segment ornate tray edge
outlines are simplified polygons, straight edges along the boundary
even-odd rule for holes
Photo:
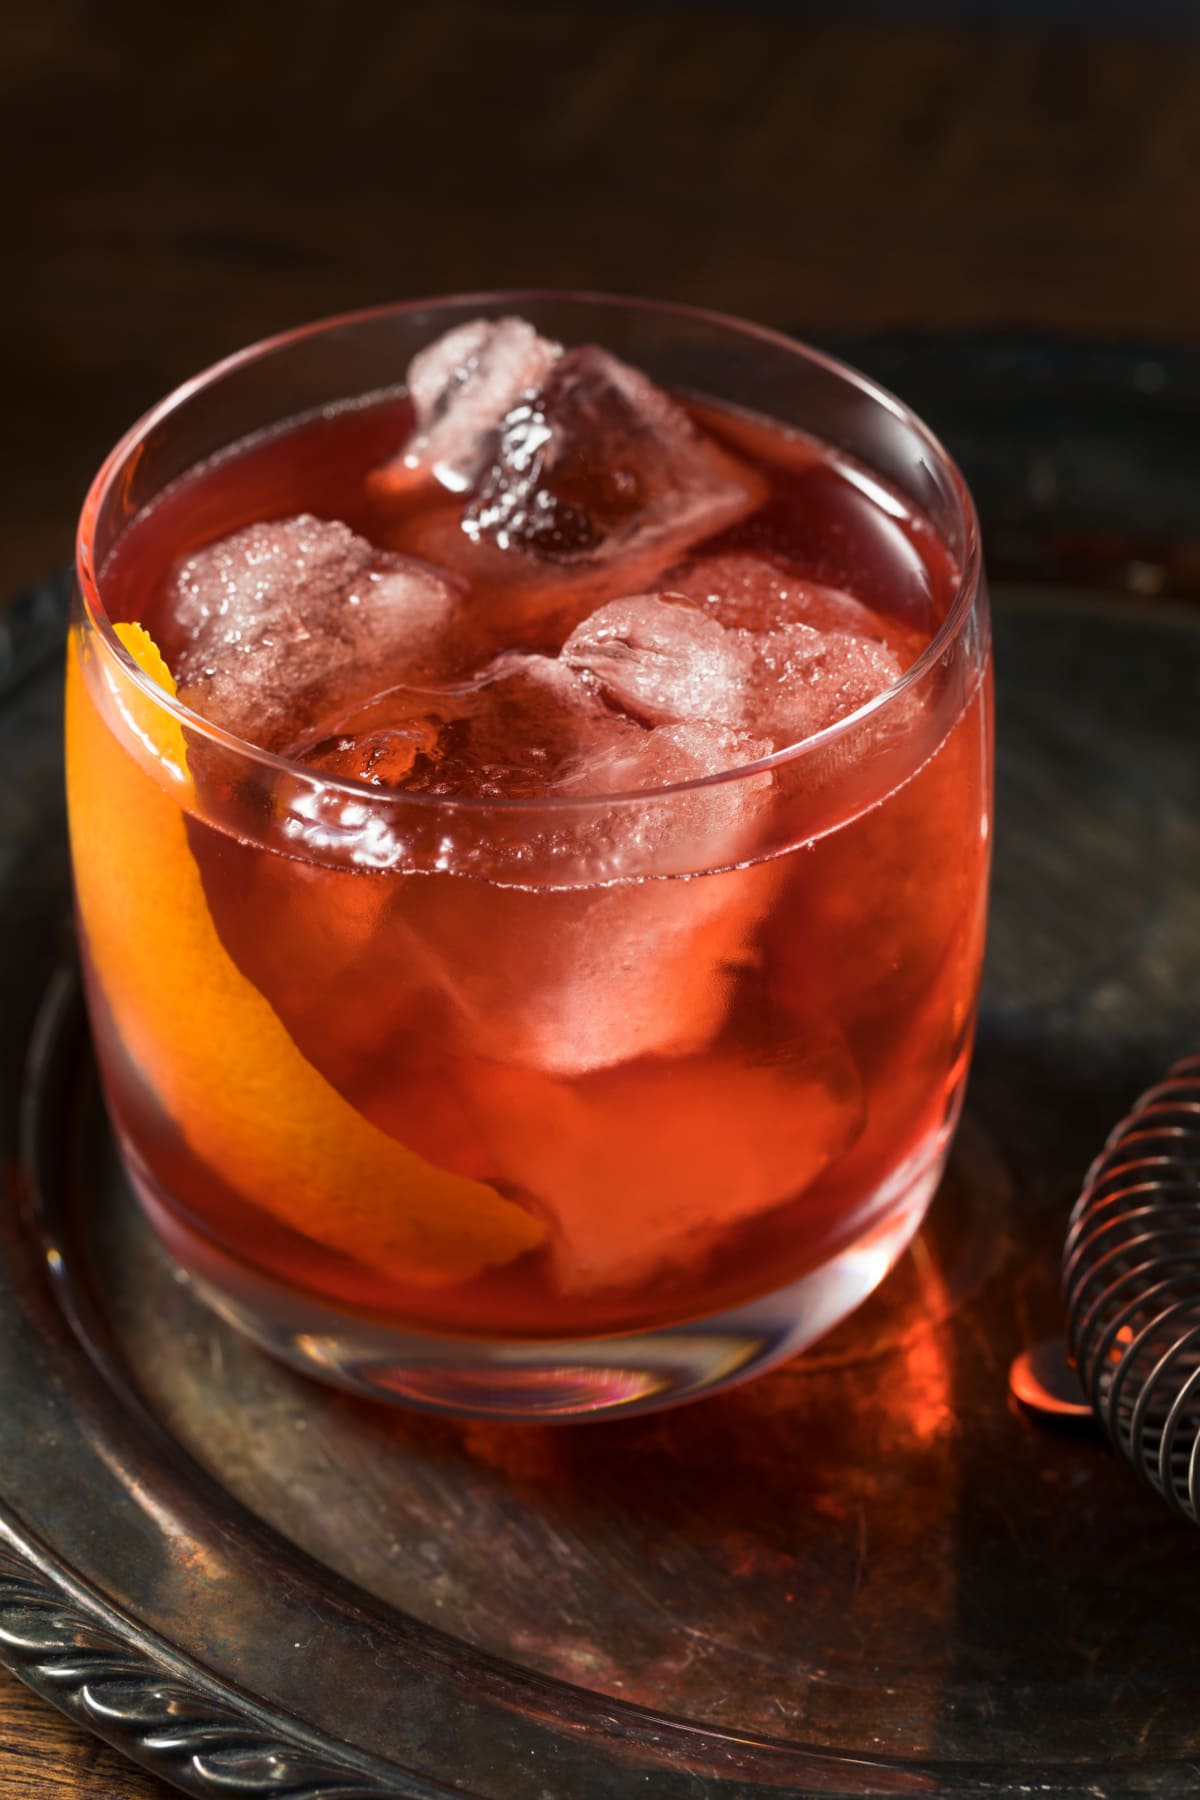
[[[197,1796],[249,1797],[277,1791],[295,1800],[431,1800],[458,1790],[406,1778],[284,1716],[273,1714],[180,1655],[74,1578],[67,1579],[26,1531],[0,1509],[0,1660],[37,1694],[152,1773]]]

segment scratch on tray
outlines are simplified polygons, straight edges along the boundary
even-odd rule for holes
[[[224,1368],[223,1363],[223,1344],[219,1335],[213,1335],[210,1339],[210,1364],[212,1376],[215,1382],[219,1383],[223,1381]]]
[[[989,1371],[996,1372],[1000,1366],[989,1336],[978,1317],[973,1313],[968,1313],[965,1319],[972,1336]]]

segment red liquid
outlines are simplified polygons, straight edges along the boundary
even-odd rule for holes
[[[935,1166],[955,1116],[969,1050],[982,944],[988,808],[986,684],[931,697],[912,714],[885,793],[866,805],[853,773],[831,786],[819,833],[795,841],[782,827],[743,868],[606,887],[513,888],[461,875],[332,868],[288,854],[284,842],[250,843],[239,793],[206,783],[202,761],[191,757],[201,802],[188,816],[188,841],[221,943],[315,1070],[365,1119],[433,1165],[486,1185],[535,1220],[539,1241],[460,1279],[411,1281],[366,1228],[359,1240],[258,1196],[198,1153],[204,1121],[175,1119],[156,1094],[153,1071],[123,1052],[97,980],[94,1009],[110,1098],[126,1147],[159,1201],[249,1267],[337,1304],[404,1324],[485,1335],[566,1336],[649,1327],[701,1316],[779,1289],[884,1227],[923,1171]],[[424,555],[455,540],[459,500],[382,500],[368,478],[406,436],[407,402],[389,397],[262,438],[182,480],[124,534],[101,579],[110,618],[143,622],[173,666],[184,642],[162,599],[168,570],[185,553],[252,522],[306,512],[341,520],[379,544]],[[959,587],[954,559],[932,527],[826,450],[769,426],[707,409],[699,417],[763,477],[766,497],[754,514],[691,553],[745,551],[782,558],[797,575],[847,591],[882,617],[881,631],[910,664],[936,628]],[[472,637],[451,646],[461,674],[513,646],[553,651],[596,600],[556,606],[466,555],[475,584]],[[572,1034],[600,1043],[569,1067]],[[632,1054],[613,1053],[622,1031]]]

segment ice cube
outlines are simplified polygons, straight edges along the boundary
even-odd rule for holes
[[[841,631],[823,631],[796,623],[771,632],[750,634],[753,650],[751,666],[743,691],[743,724],[769,733],[777,749],[800,743],[874,700],[898,680],[903,668],[895,652],[877,641]]]
[[[235,886],[216,833],[197,837],[196,848],[214,919],[230,952],[316,1067],[365,1115],[433,1160],[487,1178],[499,1172],[473,1147],[469,1164],[460,1161],[469,1139],[461,1127],[439,1142],[439,1116],[471,1114],[469,1069],[479,1066],[561,1082],[645,1057],[684,1058],[707,1048],[726,1023],[738,974],[756,961],[758,930],[777,889],[778,861],[685,879],[630,880],[571,889],[505,887],[446,872],[410,875],[332,870],[301,858],[261,857],[237,866]],[[728,857],[750,828],[727,801],[722,811],[683,814],[677,829]],[[424,1085],[446,1089],[443,1112],[414,1099],[415,1071]],[[665,766],[695,765],[695,746],[661,746]]]
[[[463,528],[473,540],[567,564],[617,556],[633,546],[682,545],[722,529],[747,510],[755,484],[729,454],[699,432],[682,408],[638,371],[594,345],[568,351],[555,362],[537,393],[513,406],[501,419],[494,459],[476,484],[463,514]]]
[[[763,1055],[733,1042],[693,1058],[643,1060],[567,1082],[496,1064],[480,1065],[470,1076],[471,1103],[500,1180],[537,1198],[550,1223],[558,1279],[569,1293],[633,1285],[693,1266],[715,1250],[728,1229],[801,1194],[858,1139],[864,1120],[863,1088],[845,1039],[831,1026],[813,1026]]]
[[[546,795],[562,781],[578,788],[578,776],[592,755],[644,735],[632,722],[615,717],[586,683],[562,661],[535,654],[510,652],[499,657],[471,683],[436,690],[399,685],[316,725],[289,752],[315,767],[411,792],[467,799],[512,798]]]
[[[452,569],[470,582],[496,632],[494,644],[517,641],[539,648],[554,648],[589,607],[647,585],[691,546],[753,512],[767,494],[762,478],[698,429],[684,410],[639,372],[595,346],[566,351],[551,361],[535,392],[523,391],[485,425],[482,389],[470,415],[474,443],[486,446],[487,460],[479,467],[463,505],[400,506],[388,470],[374,472],[369,484],[378,501],[376,534],[387,543]]]
[[[512,653],[472,688],[438,694],[398,689],[365,705],[302,754],[314,766],[395,784],[411,792],[480,799],[542,796],[548,815],[529,814],[527,833],[532,883],[554,880],[555,799],[570,803],[599,795],[630,795],[594,815],[595,885],[571,888],[490,886],[465,876],[418,876],[401,884],[377,939],[374,977],[396,992],[423,987],[453,1054],[498,1059],[568,1075],[647,1053],[686,1053],[709,1039],[727,1010],[733,970],[752,954],[752,935],[774,875],[697,874],[693,880],[642,877],[646,867],[724,871],[752,854],[769,794],[768,774],[704,785],[701,778],[757,760],[770,744],[719,724],[695,720],[649,729],[612,711],[578,674],[557,659]],[[655,797],[654,788],[696,781],[702,784]]]
[[[523,395],[538,390],[561,352],[561,346],[540,336],[530,324],[516,317],[494,321],[476,320],[452,329],[413,357],[406,381],[414,408],[415,430],[400,456],[376,475],[376,486],[410,486],[414,476],[428,471],[448,490],[466,491],[486,466],[497,425]]]
[[[594,684],[611,704],[648,723],[687,719],[712,721],[769,738],[775,750],[797,743],[863,706],[896,682],[903,668],[898,653],[876,637],[841,628],[821,629],[810,623],[788,623],[767,631],[724,626],[714,602],[702,611],[681,594],[639,595],[607,604],[574,629],[563,647],[563,660]],[[854,616],[849,599],[845,612],[831,603],[823,616],[843,619]]]
[[[270,750],[294,740],[320,716],[400,680],[424,680],[434,673],[460,598],[454,581],[417,560],[378,550],[341,523],[302,515],[247,527],[192,554],[173,570],[166,606],[183,641],[174,663],[183,700],[213,722]]]
[[[490,887],[460,876],[409,882],[399,894],[390,924],[410,961],[437,990],[459,1052],[568,1076],[648,1054],[685,1054],[708,1042],[726,1014],[734,970],[753,956],[753,932],[775,880],[772,868],[733,869],[752,849],[768,796],[770,776],[751,777],[615,802],[595,824],[607,836],[607,881],[576,889]],[[598,709],[586,725],[586,747],[564,761],[548,797],[623,793],[693,780],[755,759],[767,746],[721,726],[694,722],[646,730]],[[669,856],[679,868],[703,871],[690,879],[642,877],[637,871]],[[535,856],[540,823],[532,815],[528,832]]]
[[[668,572],[662,580],[662,590],[677,594],[712,614],[723,626],[761,632],[798,622],[822,631],[838,631],[882,643],[895,651],[906,669],[928,642],[926,635],[900,621],[877,613],[850,594],[796,574],[783,563],[761,554],[731,552],[690,559]]]
[[[758,814],[771,778],[765,774],[685,790],[660,803],[651,796],[655,788],[702,781],[707,777],[743,769],[771,752],[770,742],[711,720],[686,720],[667,723],[647,731],[622,729],[619,717],[607,714],[608,742],[594,745],[589,753],[566,765],[556,781],[556,789],[598,795],[646,796],[642,805],[633,804],[626,825],[616,834],[643,846],[661,835],[676,851],[673,860],[686,862],[698,869],[723,866],[718,851],[728,833],[738,834]],[[699,838],[692,834],[686,854],[681,854],[683,825],[689,819],[707,821]]]
[[[753,935],[772,889],[770,864],[753,869],[570,890],[485,888],[454,876],[419,882],[399,906],[392,928],[410,933],[406,961],[437,989],[448,1019],[444,1039],[457,1057],[479,1058],[566,1079],[649,1055],[674,1057],[699,1051],[713,1039],[727,1016],[735,972],[754,957]]]
[[[435,754],[440,733],[438,725],[432,718],[417,716],[409,722],[392,722],[365,729],[341,719],[335,726],[324,724],[313,727],[303,743],[289,747],[287,754],[340,779],[352,779],[380,788],[396,789],[409,785],[419,760]]]
[[[660,595],[643,594],[613,601],[592,614],[569,635],[561,654],[566,665],[586,676],[609,701],[649,725],[684,720],[706,720],[738,725],[744,712],[743,689],[750,673],[751,645],[746,633],[727,631],[713,614]]]

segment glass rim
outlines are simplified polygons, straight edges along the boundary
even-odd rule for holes
[[[680,302],[586,290],[532,287],[464,292],[382,304],[323,317],[259,339],[209,365],[177,385],[136,420],[109,451],[86,492],[75,536],[75,570],[85,614],[107,651],[148,700],[175,719],[189,733],[280,778],[302,777],[357,803],[369,800],[375,808],[402,805],[441,811],[511,814],[607,808],[620,803],[641,803],[750,778],[804,761],[898,704],[944,656],[965,629],[981,585],[982,555],[978,518],[971,492],[954,458],[924,421],[900,397],[841,359],[778,330],[713,309]],[[863,705],[810,736],[763,757],[705,775],[656,786],[585,795],[548,791],[526,796],[441,795],[385,789],[354,777],[337,775],[265,749],[204,718],[154,681],[122,644],[103,604],[92,548],[99,515],[116,479],[147,434],[195,396],[255,361],[332,331],[417,312],[472,307],[518,306],[528,302],[572,304],[658,314],[712,327],[784,352],[826,372],[898,418],[914,433],[947,476],[960,513],[965,548],[956,593],[931,640],[900,678]]]

